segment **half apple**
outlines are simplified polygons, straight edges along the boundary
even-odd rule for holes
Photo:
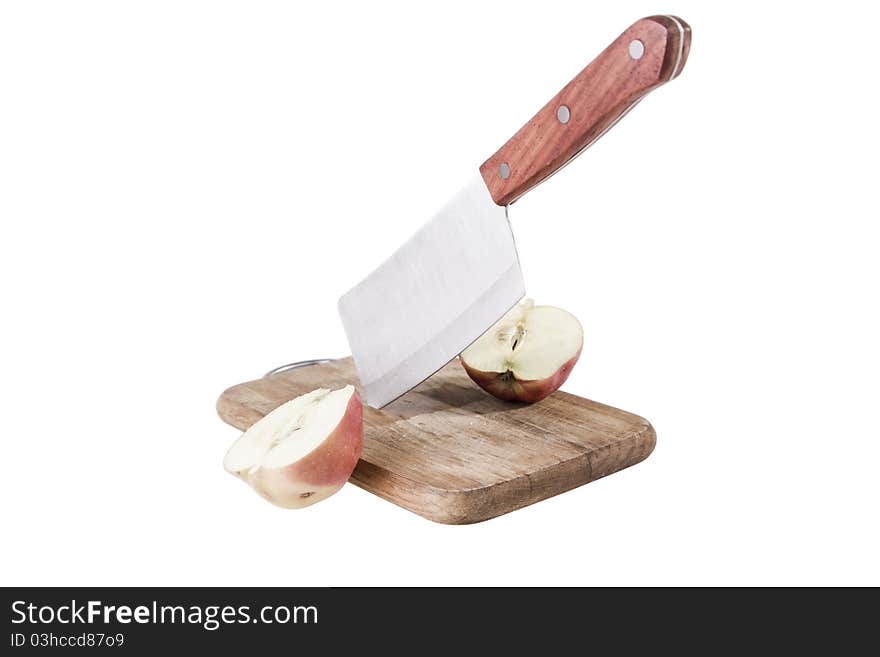
[[[550,306],[536,306],[528,299],[516,306],[472,344],[460,356],[461,363],[474,382],[491,394],[501,399],[533,403],[539,401],[558,389],[565,381],[580,356],[583,344],[583,330],[576,317],[561,309]]]
[[[318,389],[286,402],[253,424],[230,448],[224,460],[224,469],[244,480],[268,501],[285,508],[301,508],[327,498],[341,488],[351,475],[361,455],[363,442],[363,413],[361,401],[353,386],[348,385],[338,390]]]

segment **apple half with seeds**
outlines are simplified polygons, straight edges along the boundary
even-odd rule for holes
[[[225,469],[243,480],[268,501],[285,508],[301,508],[322,500],[337,492],[350,477],[360,458],[363,442],[363,410],[361,401],[353,386],[348,385],[338,390],[318,389],[286,402],[253,424],[230,448],[224,460]]]
[[[528,298],[513,308],[460,355],[460,360],[471,379],[487,392],[500,399],[532,403],[542,400],[556,390],[565,382],[579,357],[583,346],[583,330],[578,320],[568,312],[552,306],[536,306]]]

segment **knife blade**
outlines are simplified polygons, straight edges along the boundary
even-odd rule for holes
[[[503,146],[480,166],[473,178],[385,262],[340,298],[338,308],[368,405],[380,408],[423,381],[460,353],[514,305],[526,292],[506,207],[559,170],[601,136],[649,92],[680,74],[689,53],[691,27],[675,16],[652,16],[635,22],[553,98]]]

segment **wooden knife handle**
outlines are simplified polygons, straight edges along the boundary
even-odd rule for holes
[[[479,168],[495,203],[506,206],[557,171],[598,138],[647,93],[678,75],[684,66],[690,50],[691,27],[680,18],[669,16],[653,16],[637,21],[620,36],[570,82],[504,145]]]

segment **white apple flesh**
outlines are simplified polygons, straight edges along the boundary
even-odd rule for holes
[[[285,508],[301,508],[327,498],[341,488],[351,475],[360,457],[363,443],[363,411],[361,401],[353,386],[348,385],[338,390],[318,389],[283,404],[252,425],[230,448],[224,460],[225,469],[250,484],[259,494],[272,503]]]
[[[580,356],[583,344],[583,330],[577,319],[568,312],[552,306],[534,306],[530,299],[516,306],[464,351],[460,356],[461,363],[473,381],[493,396],[506,400],[533,403],[545,398],[563,384]]]

